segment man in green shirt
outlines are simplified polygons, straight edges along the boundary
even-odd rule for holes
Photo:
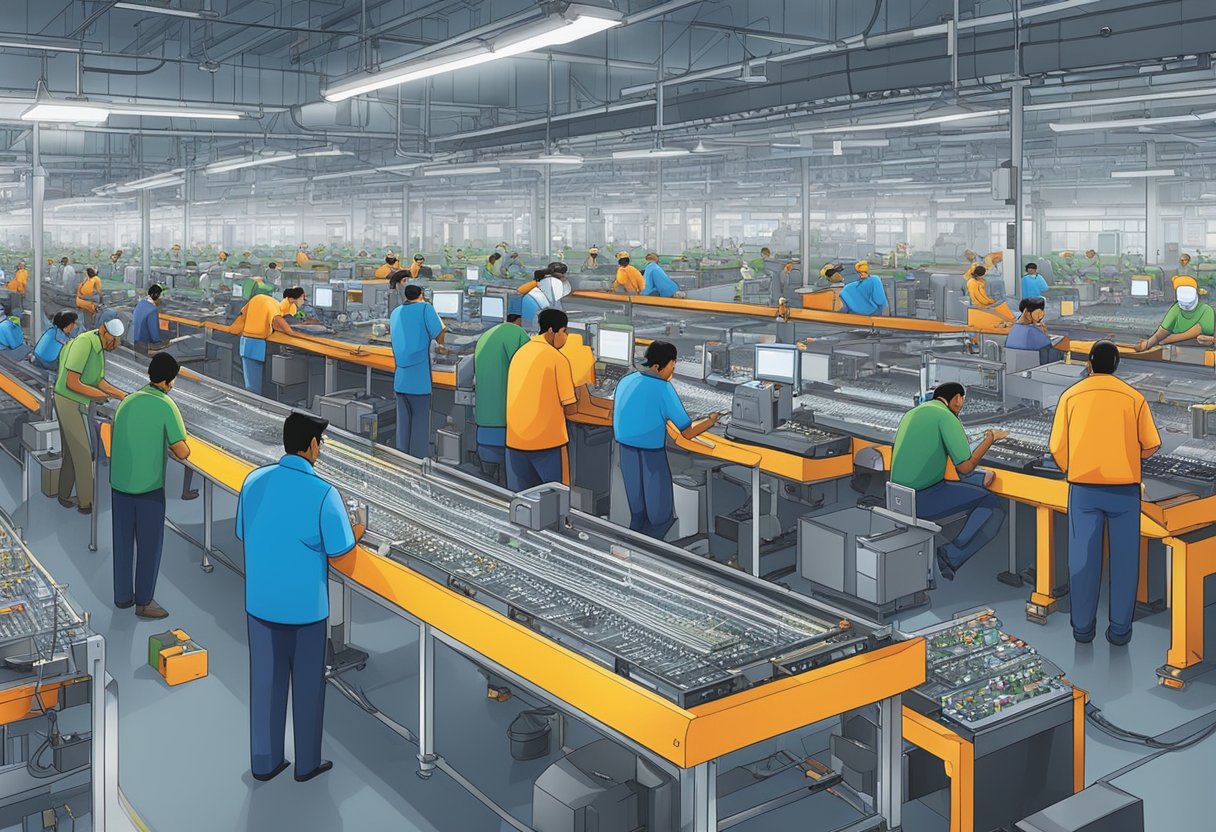
[[[135,605],[137,616],[150,619],[164,618],[169,614],[153,599],[162,551],[166,505],[164,488],[166,452],[183,461],[190,455],[185,427],[179,410],[169,395],[179,371],[179,364],[171,354],[161,352],[151,359],[148,369],[150,384],[127,396],[118,407],[113,422],[110,474],[112,496],[114,603],[121,610]]]
[[[106,381],[104,353],[118,347],[126,326],[115,317],[99,327],[68,342],[61,353],[54,397],[63,449],[63,456],[58,493],[59,502],[66,508],[77,506],[80,513],[92,513],[93,489],[91,429],[88,423],[87,411],[90,404],[112,398],[123,399],[126,394]],[[74,487],[78,498],[71,499]]]
[[[1137,343],[1138,352],[1150,349],[1159,344],[1165,345],[1192,341],[1205,346],[1213,344],[1216,327],[1216,313],[1210,305],[1201,302],[1196,278],[1188,275],[1178,275],[1173,281],[1177,302],[1169,309],[1155,333],[1148,338]]]
[[[916,490],[916,511],[919,518],[932,521],[962,512],[969,513],[964,527],[953,541],[937,548],[936,557],[940,572],[946,580],[952,580],[956,571],[997,535],[1006,517],[1003,501],[989,490],[994,474],[990,471],[977,470],[977,466],[993,443],[1008,436],[1008,431],[990,429],[973,452],[958,415],[965,403],[966,389],[955,381],[940,384],[934,391],[933,399],[914,408],[903,417],[897,432],[891,462],[891,482]],[[958,482],[945,480],[947,459],[952,462],[959,476]]]
[[[479,337],[474,353],[475,383],[475,421],[477,425],[478,456],[486,476],[501,482],[506,451],[506,404],[508,369],[515,354],[530,338],[522,327],[520,314],[508,314],[507,321],[488,330]]]

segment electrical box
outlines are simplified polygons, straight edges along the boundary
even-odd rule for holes
[[[308,357],[303,355],[289,354],[279,354],[271,356],[271,382],[281,386],[288,386],[306,383],[308,379]]]
[[[22,436],[23,444],[32,452],[47,451],[57,453],[62,449],[58,422],[53,420],[48,421],[24,422],[22,429]]]
[[[570,492],[566,486],[556,483],[547,483],[521,492],[514,497],[510,504],[510,518],[513,523],[534,530],[541,530],[556,527],[561,518],[570,513]]]

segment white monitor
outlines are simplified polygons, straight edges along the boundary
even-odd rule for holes
[[[809,382],[830,383],[831,354],[808,352],[803,351],[801,355],[801,378],[804,383]]]
[[[505,320],[506,312],[506,298],[500,295],[486,295],[482,297],[481,308],[481,316],[482,320],[487,322],[492,321],[500,322]]]
[[[332,287],[326,286],[316,286],[314,290],[313,304],[316,308],[325,310],[332,309],[334,304],[334,291]]]
[[[454,291],[434,291],[432,297],[432,303],[436,312],[441,317],[461,319],[463,306],[463,293]]]
[[[236,298],[243,298],[243,286],[239,283],[234,283],[231,288],[231,297]]]
[[[597,360],[607,364],[628,367],[632,366],[634,342],[633,328],[628,326],[602,324],[598,329],[596,336],[596,347],[595,352]]]
[[[465,275],[466,281],[475,282],[479,280],[480,276],[480,269],[475,266],[467,266],[465,270]]]
[[[798,382],[799,349],[791,345],[773,345],[755,345],[755,366],[754,379],[792,385]]]
[[[1130,283],[1130,293],[1131,297],[1140,298],[1147,298],[1149,295],[1150,281],[1146,279],[1135,279],[1133,278]]]

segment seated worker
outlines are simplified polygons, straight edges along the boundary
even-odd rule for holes
[[[887,314],[887,299],[884,286],[880,278],[870,274],[868,261],[859,261],[854,265],[860,279],[844,286],[840,293],[840,312],[847,314],[871,315]]]
[[[390,254],[385,257],[385,263],[378,267],[373,274],[373,279],[387,279],[391,273],[398,269],[397,265],[398,261],[396,257]]]
[[[615,280],[611,288],[613,292],[623,291],[629,294],[641,293],[645,287],[645,281],[638,269],[630,264],[630,256],[628,252],[622,251],[617,254],[618,269]]]
[[[76,289],[76,307],[84,313],[85,327],[92,328],[95,322],[95,318],[101,299],[102,282],[94,268],[90,267],[86,269],[86,277]]]
[[[945,382],[934,390],[933,399],[912,409],[901,419],[892,453],[890,482],[916,490],[916,509],[918,518],[931,521],[961,512],[969,512],[964,527],[953,541],[937,548],[936,558],[940,573],[947,580],[952,580],[957,570],[997,535],[1005,520],[1006,512],[1003,499],[988,490],[994,477],[993,472],[976,468],[993,443],[1008,436],[1007,430],[989,430],[973,452],[958,415],[965,403],[966,389],[958,382]],[[959,477],[957,481],[945,480],[947,459],[952,462]]]
[[[0,350],[9,350],[18,348],[24,345],[24,334],[21,325],[21,320],[19,316],[10,316],[0,321]]]
[[[502,483],[502,467],[506,457],[506,406],[508,371],[515,353],[530,340],[523,328],[519,314],[508,314],[506,322],[496,325],[478,337],[474,353],[475,395],[474,414],[477,430],[477,453],[483,472],[495,481]]]
[[[670,380],[674,374],[678,353],[674,344],[655,340],[647,348],[642,369],[626,375],[617,385],[612,417],[614,437],[619,445],[620,469],[631,517],[630,529],[658,539],[663,539],[674,522],[674,489],[666,448],[668,421],[687,439],[695,438],[716,424],[721,414],[714,413],[693,423]]]
[[[1042,276],[1038,274],[1038,268],[1036,263],[1028,263],[1025,268],[1025,273],[1021,280],[1022,298],[1042,298],[1044,293],[1048,288],[1048,284]]]
[[[527,274],[527,268],[520,257],[519,252],[512,252],[508,263],[506,267],[506,275],[514,277],[521,278]]]
[[[583,271],[591,271],[597,269],[599,265],[598,260],[599,251],[597,246],[591,246],[589,250],[587,258],[583,261],[582,268]]]
[[[759,274],[766,270],[766,261],[772,258],[771,248],[767,247],[762,247],[760,251],[760,255],[749,263],[754,273]]]
[[[257,294],[250,299],[229,328],[229,332],[240,334],[240,354],[242,358],[244,389],[258,395],[262,395],[266,352],[266,342],[273,330],[291,335],[295,333],[284,318],[282,306],[271,294]]]
[[[1144,351],[1159,345],[1165,345],[1192,341],[1205,346],[1213,344],[1213,336],[1216,332],[1216,314],[1210,305],[1200,302],[1197,280],[1190,275],[1178,275],[1173,281],[1177,301],[1167,312],[1156,332],[1147,339],[1137,342],[1136,351]]]
[[[31,355],[31,362],[45,370],[56,371],[62,349],[71,339],[77,326],[78,317],[77,313],[69,310],[62,310],[54,315],[50,326],[45,329]]]
[[[652,252],[645,255],[646,265],[643,274],[644,283],[642,295],[670,298],[672,297],[681,298],[685,297],[685,293],[679,290],[678,284],[668,275],[659,263],[659,256]]]
[[[819,279],[816,284],[816,288],[821,288],[836,287],[841,285],[843,281],[843,267],[835,265],[834,263],[827,263],[819,270]],[[788,263],[787,266],[792,271],[792,263]]]
[[[562,300],[574,290],[567,276],[567,264],[555,261],[543,269],[539,269],[534,272],[533,279],[521,285],[517,291],[523,296],[520,311],[523,320],[522,326],[535,327],[540,311],[550,308],[562,309]]]
[[[1052,347],[1052,342],[1042,322],[1045,314],[1045,299],[1025,297],[1019,303],[1020,316],[1010,329],[1006,341],[1006,348],[1040,352],[1041,363],[1048,361],[1048,354]]]
[[[989,295],[987,289],[986,275],[987,271],[984,266],[975,266],[971,273],[971,277],[967,280],[966,287],[970,303],[972,307],[986,310],[996,315],[1004,320],[1012,322],[1014,317],[1012,312],[1004,301],[998,302]]]
[[[311,260],[306,243],[301,243],[295,256],[295,262],[297,266],[306,266]]]
[[[8,282],[5,288],[11,292],[16,292],[24,295],[27,289],[29,272],[23,260],[19,260],[16,266],[12,280]]]
[[[502,259],[502,255],[497,252],[493,252],[487,259],[484,271],[486,278],[493,279],[498,279],[504,277]]]
[[[277,286],[282,280],[282,273],[278,266],[278,262],[271,261],[265,270],[264,277],[265,282],[273,286]]]
[[[415,254],[408,270],[411,279],[416,279],[422,271],[426,260],[422,254]]]
[[[132,338],[135,350],[142,354],[147,354],[152,348],[158,347],[162,339],[158,310],[163,288],[156,283],[148,287],[146,296],[137,303],[132,314]]]

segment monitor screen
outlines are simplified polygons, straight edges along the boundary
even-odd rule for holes
[[[604,363],[620,366],[632,366],[634,340],[632,327],[615,328],[604,325],[599,328],[596,338],[596,359]]]
[[[485,321],[501,321],[505,320],[506,310],[506,298],[499,295],[486,295],[482,298],[481,307],[481,318]]]
[[[1132,297],[1147,298],[1149,295],[1150,282],[1147,280],[1132,279],[1130,285],[1130,293]]]
[[[480,274],[480,269],[475,266],[467,266],[465,270],[465,275],[466,281],[474,282],[479,280]]]
[[[785,345],[756,345],[755,350],[755,379],[793,385],[797,382],[799,351],[796,347]]]
[[[316,286],[314,290],[313,305],[319,309],[332,309],[334,302],[334,291],[332,287],[326,286]]]
[[[444,291],[434,291],[432,298],[433,306],[440,317],[461,318],[463,296],[462,292]]]
[[[231,290],[231,297],[236,298],[243,298],[243,286],[239,283],[233,283]]]
[[[803,382],[811,382],[828,383],[830,379],[831,356],[828,354],[808,352],[802,352],[801,361],[801,378]]]

